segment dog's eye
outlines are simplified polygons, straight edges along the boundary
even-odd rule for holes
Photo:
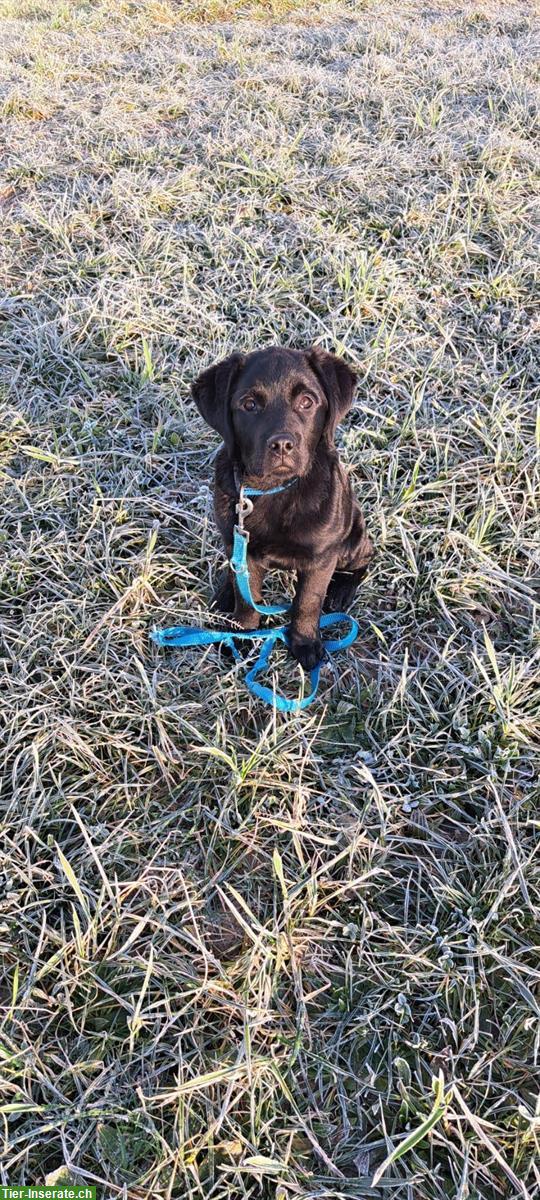
[[[257,406],[254,400],[249,398],[243,403],[242,408],[246,411],[251,412],[256,410]]]
[[[299,399],[300,405],[301,408],[306,409],[310,408],[314,404],[312,397],[306,394],[302,394]]]

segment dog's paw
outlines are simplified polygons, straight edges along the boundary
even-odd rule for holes
[[[312,670],[317,664],[321,662],[324,656],[324,649],[323,644],[320,638],[313,639],[290,631],[289,640],[289,647],[293,656],[306,671]]]
[[[330,582],[323,605],[324,612],[338,612],[346,610],[351,606],[357,592],[358,584],[350,575],[345,575],[341,577],[334,577]]]
[[[359,585],[359,571],[337,571],[332,576],[324,600],[323,608],[324,612],[342,612],[352,605]]]

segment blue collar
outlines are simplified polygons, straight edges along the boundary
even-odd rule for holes
[[[239,497],[238,502],[235,507],[235,511],[238,516],[238,523],[235,527],[246,540],[249,538],[249,534],[244,528],[244,519],[252,513],[253,509],[253,503],[251,497],[257,497],[277,494],[285,491],[299,481],[298,477],[294,477],[282,485],[268,490],[252,488],[244,486],[239,480],[236,471],[234,471],[235,483],[239,490]]]
[[[235,470],[235,481],[239,490],[241,489],[243,493],[246,497],[255,497],[265,495],[271,495],[283,492],[298,482],[298,476],[293,477],[282,485],[269,489],[259,489],[246,486],[240,483]]]

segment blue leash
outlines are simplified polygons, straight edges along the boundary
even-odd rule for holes
[[[310,672],[311,692],[300,700],[291,700],[257,682],[257,676],[267,667],[276,643],[280,641],[288,645],[288,626],[283,625],[269,629],[249,631],[221,630],[209,630],[187,626],[175,626],[161,630],[153,630],[150,634],[151,639],[160,647],[196,647],[222,643],[230,648],[237,663],[245,661],[235,645],[236,640],[262,640],[262,646],[257,660],[245,677],[246,686],[257,697],[284,712],[298,711],[307,707],[314,700],[317,693],[322,660]],[[290,605],[259,605],[254,601],[251,591],[247,558],[249,534],[244,528],[244,519],[254,510],[250,496],[270,495],[283,491],[295,483],[295,478],[284,485],[265,492],[254,488],[240,487],[240,498],[236,510],[240,519],[234,529],[233,550],[230,565],[235,575],[238,589],[243,598],[253,609],[264,615],[278,615],[289,611]],[[349,622],[349,632],[340,638],[323,639],[325,656],[334,651],[348,647],[357,637],[359,630],[358,623],[349,614],[341,613],[324,614],[319,621],[321,630],[343,622]]]
[[[291,700],[256,681],[257,677],[267,666],[276,643],[281,641],[288,646],[288,626],[280,626],[270,629],[250,631],[219,630],[215,631],[184,626],[179,626],[161,630],[152,631],[150,637],[161,647],[194,647],[221,644],[229,646],[238,663],[245,661],[235,645],[235,640],[262,640],[262,647],[254,666],[246,673],[245,682],[252,694],[283,712],[293,712],[306,708],[314,699],[317,693],[322,662],[310,671],[311,687],[310,694],[299,700]],[[324,640],[325,651],[329,653],[350,646],[358,634],[358,624],[350,615],[330,613],[322,616],[320,622],[321,630],[347,620],[351,626],[349,632],[341,638]]]
[[[280,615],[289,611],[291,605],[258,605],[252,597],[247,559],[247,548],[249,540],[249,533],[244,528],[244,520],[253,510],[252,496],[272,495],[286,490],[297,482],[296,476],[284,485],[265,491],[241,485],[239,501],[236,510],[239,518],[238,523],[234,528],[233,539],[233,552],[230,562],[230,566],[236,577],[238,589],[244,601],[257,612],[269,616]]]

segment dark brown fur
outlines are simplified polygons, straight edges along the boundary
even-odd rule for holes
[[[318,348],[305,352],[274,347],[246,355],[235,354],[203,372],[192,386],[192,395],[204,419],[222,435],[224,443],[216,459],[214,491],[216,521],[230,558],[238,492],[234,474],[249,486],[270,489],[297,475],[299,481],[282,493],[255,498],[253,510],[244,523],[249,533],[248,559],[252,594],[259,604],[266,569],[275,567],[298,573],[292,609],[289,643],[292,653],[305,669],[311,669],[322,657],[319,623],[322,607],[339,610],[350,604],[372,556],[372,545],[366,534],[365,522],[335,448],[333,432],[350,408],[357,377],[341,359]],[[239,595],[229,568],[213,600],[216,607],[233,615],[244,629],[256,629],[261,618]]]

